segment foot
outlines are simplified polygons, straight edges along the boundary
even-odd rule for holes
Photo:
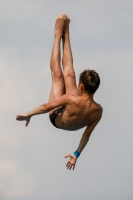
[[[66,35],[64,34],[69,33],[69,27],[70,19],[66,14],[65,16],[66,22],[64,27],[64,31],[63,34]]]
[[[65,14],[62,14],[58,16],[56,20],[54,34],[55,32],[55,36],[59,35],[57,36],[61,37],[62,37],[62,36],[64,29],[66,21],[66,19]]]

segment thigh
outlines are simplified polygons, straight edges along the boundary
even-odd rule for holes
[[[78,95],[78,91],[76,83],[76,78],[74,69],[68,69],[64,71],[64,79],[65,85],[66,93],[71,93],[77,96]]]
[[[48,102],[54,101],[56,99],[65,94],[65,86],[64,81],[63,74],[60,76],[56,75],[58,76],[56,76],[52,74],[52,85],[50,94]],[[51,114],[54,110],[58,109],[57,108],[53,110],[52,109],[49,113]]]

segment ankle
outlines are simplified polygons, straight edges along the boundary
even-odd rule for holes
[[[62,34],[59,34],[55,32],[54,34],[54,38],[58,40],[61,40],[62,36]]]
[[[70,35],[69,36],[69,31],[68,31],[64,33],[62,37],[63,41],[67,39],[69,39]]]
[[[62,36],[62,32],[58,30],[56,30],[54,31],[54,35],[56,38],[60,38],[61,40]]]

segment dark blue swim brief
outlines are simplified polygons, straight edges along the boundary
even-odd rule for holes
[[[61,108],[56,110],[51,114],[49,116],[51,123],[57,128],[58,128],[55,122],[55,120],[59,113],[61,113],[64,109],[64,107]]]

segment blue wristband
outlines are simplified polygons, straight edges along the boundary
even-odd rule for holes
[[[73,154],[78,158],[80,155],[80,153],[76,150]]]

